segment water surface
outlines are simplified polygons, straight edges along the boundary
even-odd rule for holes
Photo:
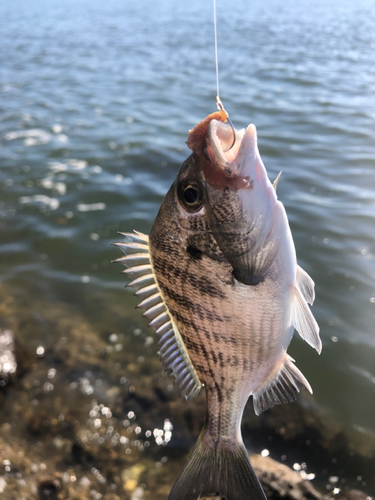
[[[135,229],[148,233],[165,194],[188,151],[185,145],[188,130],[215,108],[216,87],[211,3],[170,1],[105,2],[81,0],[26,2],[15,0],[0,5],[0,159],[1,289],[4,327],[12,327],[30,357],[41,346],[52,354],[63,338],[77,346],[83,327],[107,349],[112,346],[111,334],[121,335],[116,359],[121,375],[103,383],[116,388],[124,377],[147,388],[149,377],[161,373],[152,333],[133,308],[137,304],[130,291],[124,291],[124,277],[109,262],[120,255],[110,244],[118,238],[115,232]],[[313,309],[321,329],[323,351],[320,357],[296,336],[290,352],[314,389],[310,411],[332,421],[342,433],[354,458],[352,463],[339,457],[326,468],[311,459],[318,486],[361,488],[374,494],[373,458],[375,437],[375,166],[374,143],[375,117],[375,7],[372,1],[240,1],[229,8],[218,0],[218,30],[221,97],[237,128],[256,123],[261,154],[272,181],[282,169],[278,193],[287,210],[300,264],[315,279],[317,297]],[[74,372],[67,374],[65,363],[59,381],[48,394],[46,408],[62,395],[67,383],[74,383]],[[103,395],[95,384],[96,373],[78,373],[77,380],[88,380],[87,404]],[[284,450],[284,454],[309,465],[307,450]],[[57,360],[52,356],[38,360],[44,370],[59,369]],[[281,452],[269,442],[264,445],[275,459],[281,460]],[[89,342],[82,340],[82,364],[89,355]],[[160,426],[172,416],[165,405]],[[173,435],[163,450],[174,448]],[[145,463],[154,455],[141,454]],[[11,411],[2,420],[15,418]],[[109,373],[103,360],[102,374]]]

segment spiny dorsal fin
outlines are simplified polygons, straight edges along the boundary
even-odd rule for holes
[[[273,183],[273,187],[276,193],[277,190],[277,187],[280,177],[282,173],[282,172],[281,170]]]
[[[175,324],[166,304],[154,273],[148,242],[148,236],[134,230],[134,233],[120,233],[128,239],[128,241],[115,243],[126,255],[113,262],[120,262],[128,267],[124,272],[133,278],[127,286],[136,288],[136,294],[140,299],[139,307],[145,309],[144,316],[151,320],[149,326],[154,329],[158,338],[159,355],[165,369],[170,370],[176,378],[176,385],[186,399],[191,399],[199,393],[202,385],[195,370],[181,336]]]
[[[285,360],[281,367],[273,372],[265,383],[254,392],[253,399],[254,410],[257,415],[269,408],[271,408],[277,404],[280,404],[295,401],[301,388],[304,387],[312,394],[312,390],[310,385],[298,368],[294,365],[293,360],[290,356],[286,354]]]

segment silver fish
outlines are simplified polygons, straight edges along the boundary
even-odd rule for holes
[[[117,244],[127,255],[117,260],[129,267],[125,272],[133,278],[129,286],[134,287],[152,327],[156,331],[160,357],[165,369],[171,371],[182,394],[188,399],[197,395],[204,385],[206,391],[207,407],[206,422],[185,466],[171,490],[168,500],[196,500],[202,497],[219,495],[227,500],[266,499],[265,495],[252,467],[241,437],[241,418],[248,399],[251,394],[256,415],[277,404],[294,400],[303,386],[312,392],[309,384],[286,351],[296,328],[304,340],[321,353],[319,328],[308,306],[314,302],[314,281],[297,265],[295,249],[284,206],[277,198],[275,185],[271,185],[258,150],[255,125],[249,125],[246,130],[234,131],[224,122],[220,112],[208,116],[189,133],[187,144],[193,152],[183,164],[159,211],[149,237],[138,232],[122,233],[128,240]]]

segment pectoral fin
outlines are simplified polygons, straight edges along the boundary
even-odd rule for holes
[[[309,296],[307,287],[303,288],[301,292],[299,286],[296,286],[294,292],[293,315],[292,321],[295,328],[303,339],[311,346],[316,349],[319,354],[321,353],[322,345],[319,335],[319,327],[308,305],[306,300],[311,300],[311,293]]]
[[[314,301],[315,297],[314,282],[310,276],[299,266],[297,266],[297,285],[301,292],[306,302],[312,305]]]
[[[253,395],[254,412],[258,415],[267,409],[279,404],[295,401],[301,388],[304,387],[312,394],[312,390],[310,385],[298,368],[294,365],[293,360],[290,356],[286,354],[285,360],[280,369],[273,372],[264,384],[262,384]]]

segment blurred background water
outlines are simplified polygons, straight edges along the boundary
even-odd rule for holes
[[[28,2],[17,0],[0,3],[0,225],[1,325],[12,328],[28,357],[36,358],[29,371],[41,370],[31,385],[29,398],[19,402],[19,408],[39,405],[42,395],[48,413],[58,398],[70,398],[77,406],[83,393],[86,407],[100,400],[100,387],[140,382],[161,372],[152,333],[134,309],[136,303],[117,267],[108,264],[120,254],[110,244],[118,239],[116,232],[136,229],[149,234],[157,210],[181,163],[189,153],[185,143],[189,129],[215,109],[216,92],[212,2],[168,0],[127,2],[118,0],[77,0]],[[375,391],[375,3],[369,0],[238,0],[230,6],[219,0],[217,7],[221,97],[237,129],[253,122],[257,126],[260,151],[272,181],[282,169],[278,193],[287,210],[300,264],[315,280],[317,300],[312,308],[321,328],[323,351],[320,357],[296,336],[290,351],[314,389],[311,412],[320,412],[336,424],[366,468],[363,474],[351,473],[352,465],[337,457],[330,472],[314,463],[317,484],[348,485],[374,493]],[[118,373],[110,382],[89,371],[66,373],[52,353],[58,344],[71,342],[83,367],[90,357],[90,345],[96,337],[111,358],[115,349]],[[11,438],[18,436],[13,404],[21,393],[8,393],[1,425],[15,423]],[[60,382],[36,390],[38,376],[57,373]],[[84,329],[95,333],[78,347]],[[78,330],[70,340],[62,326],[70,319],[68,331]],[[66,385],[79,392],[73,397],[64,392]],[[273,458],[281,459],[270,443],[266,444]],[[171,418],[165,406],[161,421]],[[173,434],[164,450],[173,447]],[[175,394],[179,405],[187,404]]]

